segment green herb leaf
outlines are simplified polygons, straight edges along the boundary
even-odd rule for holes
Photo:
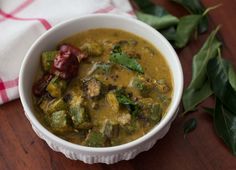
[[[167,28],[171,26],[176,25],[179,21],[179,19],[169,14],[162,16],[161,17],[148,14],[141,12],[137,12],[136,15],[138,19],[142,21],[155,28],[156,29],[160,29]]]
[[[184,138],[185,138],[187,134],[193,131],[197,126],[197,120],[194,118],[193,118],[189,119],[189,120],[185,122],[184,127]]]
[[[176,37],[176,30],[174,26],[171,27],[166,29],[160,30],[159,30],[162,35],[168,40],[171,41],[169,42],[175,41]]]
[[[184,90],[183,101],[184,108],[185,110],[183,114],[183,115],[190,111],[194,111],[196,108],[196,106],[207,98],[212,95],[213,92],[212,92],[209,81],[207,80],[203,85],[203,86],[197,89],[193,88],[188,88]]]
[[[160,17],[164,16],[165,15],[169,14],[170,13],[161,6],[153,3],[149,0],[134,0],[139,7],[142,12],[153,15]]]
[[[123,94],[118,94],[120,95],[116,95],[117,99],[120,104],[129,105],[131,104],[132,105],[135,103],[128,97]]]
[[[221,42],[220,42],[217,40],[216,35],[219,29],[219,27],[217,27],[209,36],[203,46],[198,53],[194,56],[193,61],[193,75],[191,83],[190,82],[190,87],[194,87],[198,88],[202,86],[202,85],[205,81],[207,76],[206,71],[207,64],[210,59],[215,57],[217,54],[219,47],[221,46]]]
[[[205,9],[199,0],[170,0],[177,3],[181,5],[186,9],[192,14],[198,14],[202,15],[204,13]],[[205,16],[201,18],[200,23],[198,29],[200,33],[206,32],[208,29],[208,20],[206,16]]]
[[[187,46],[186,45],[190,39],[193,33],[196,29],[202,17],[201,15],[187,15],[189,16],[185,16],[181,18],[178,24],[176,33],[175,46],[178,48],[183,48],[181,47]]]
[[[190,85],[184,90],[183,99],[183,103],[185,111],[183,114],[184,114],[195,109],[195,107],[209,96],[213,93],[212,92],[209,83],[207,79],[207,65],[209,60],[217,55],[217,51],[221,44],[216,38],[216,33],[218,32],[219,28],[218,26],[210,35],[198,53],[194,56],[193,61],[193,68],[192,79]]]
[[[235,114],[231,112],[223,106],[220,100],[218,99],[217,98],[215,106],[214,119],[214,126],[217,134],[231,150],[234,155],[236,155],[236,119]]]
[[[133,116],[137,116],[138,113],[140,108],[139,107],[134,101],[130,99],[130,98],[127,93],[123,90],[125,89],[117,89],[116,92],[116,97],[119,103],[125,105],[130,111],[130,112]]]
[[[228,73],[229,67],[229,63],[225,60],[220,57],[220,55],[218,55],[218,56],[210,60],[207,66],[207,72],[209,79],[211,83],[212,89],[214,93],[217,97],[232,114],[236,115],[236,93],[230,84],[229,79]]]
[[[171,14],[161,6],[153,3],[148,0],[143,1],[139,0],[135,0],[141,11],[140,11],[136,13],[138,19],[144,22],[157,29],[160,29],[167,28],[170,26],[175,25],[178,23],[179,19]]]
[[[231,83],[232,88],[236,91],[236,74],[232,65],[230,65],[229,68],[229,73],[228,71],[229,76],[228,74],[230,85]]]
[[[116,97],[117,99],[120,104],[128,105],[131,104],[135,104],[126,93],[124,89],[118,89],[115,91]]]
[[[129,69],[143,74],[144,72],[142,66],[138,63],[136,59],[134,58],[129,57],[128,55],[121,51],[121,49],[117,47],[118,48],[113,49],[113,51],[111,55],[110,56],[109,60],[114,63],[119,64]]]

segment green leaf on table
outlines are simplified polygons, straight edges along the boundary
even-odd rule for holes
[[[202,17],[201,15],[188,15],[183,17],[181,17],[179,22],[177,26],[176,36],[175,41],[175,45],[177,48],[181,48],[186,46],[186,45],[189,41],[192,36],[193,33],[196,29]]]
[[[139,7],[142,12],[153,15],[161,17],[168,14],[170,13],[163,7],[159,5],[153,3],[149,0],[134,0]]]
[[[214,121],[214,126],[217,134],[231,150],[234,155],[236,155],[236,118],[235,114],[231,112],[223,106],[220,100],[218,98],[216,101],[215,108],[214,117],[213,115]]]
[[[160,32],[165,38],[171,42],[174,42],[176,38],[176,31],[175,27],[172,26],[172,27],[166,29],[160,30],[159,29]]]
[[[167,28],[171,26],[176,25],[179,21],[179,19],[174,16],[173,16],[169,14],[159,17],[160,16],[156,16],[149,14],[144,13],[139,11],[139,12],[136,13],[137,18],[142,21],[155,28],[156,29],[162,29]]]
[[[209,79],[210,80],[212,89],[215,95],[224,105],[232,114],[236,115],[236,92],[230,84],[229,80],[229,76],[228,72],[230,64],[225,60],[224,59],[223,60],[219,54],[218,56],[210,60],[207,66],[207,72]]]
[[[228,78],[229,76],[229,81],[233,89],[236,91],[236,74],[234,69],[232,65],[230,65],[229,68],[228,75],[229,73]]]
[[[155,4],[148,0],[143,1],[139,0],[135,0],[136,4],[139,6],[140,10],[141,11],[136,12],[137,18],[142,21],[148,24],[156,29],[160,29],[167,28],[169,27],[177,24],[179,20],[178,18],[172,15],[166,10],[162,6]]]
[[[193,88],[189,88],[185,89],[183,97],[183,102],[184,108],[185,110],[183,114],[185,114],[190,111],[194,111],[195,110],[197,105],[206,99],[213,94],[212,90],[211,89],[209,81],[206,81],[203,85],[203,86],[197,89]]]
[[[200,50],[193,58],[193,62],[192,79],[188,87],[184,90],[183,97],[184,113],[182,114],[186,114],[187,112],[195,110],[195,107],[209,96],[213,93],[212,92],[207,77],[207,65],[209,60],[217,55],[218,48],[222,45],[221,44],[218,40],[217,41],[216,34],[220,28],[218,26],[209,36],[203,46]]]
[[[216,37],[216,35],[220,27],[217,27],[208,37],[203,46],[200,50],[193,58],[193,71],[192,80],[190,84],[190,87],[194,87],[198,88],[202,86],[202,85],[205,81],[207,76],[206,71],[208,61],[216,56],[221,45],[221,42],[218,41]]]
[[[184,123],[184,138],[185,138],[187,134],[193,131],[197,126],[197,120],[194,118],[192,118],[190,119]]]
[[[119,46],[115,46],[113,49],[113,50],[110,56],[109,60],[114,63],[119,64],[129,69],[137,72],[143,74],[144,72],[144,71],[142,67],[135,58],[131,58],[128,54],[124,53]]]
[[[181,18],[177,26],[176,36],[175,43],[175,47],[180,48],[182,48],[186,46],[193,34],[195,32],[197,36],[197,28],[199,25],[203,17],[212,10],[213,10],[222,5],[220,4],[217,5],[213,6],[206,9],[203,14],[198,14],[188,15]]]
[[[202,15],[204,13],[205,9],[199,0],[170,0],[177,3],[181,5],[192,14],[198,14]],[[205,16],[201,18],[198,29],[200,33],[206,32],[208,29],[208,20],[206,16]]]

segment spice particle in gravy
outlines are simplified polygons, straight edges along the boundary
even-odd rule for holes
[[[91,147],[105,147],[123,144],[134,140],[144,135],[160,122],[167,110],[171,100],[172,92],[172,83],[170,70],[163,57],[150,43],[143,39],[130,33],[121,30],[111,29],[95,29],[86,31],[70,37],[59,43],[57,48],[50,51],[43,52],[41,56],[41,69],[35,82],[32,88],[34,104],[37,118],[46,128],[56,135],[66,140],[74,143]]]

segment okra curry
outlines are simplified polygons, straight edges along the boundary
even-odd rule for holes
[[[108,147],[123,144],[134,140],[144,135],[160,122],[166,112],[171,101],[172,93],[172,79],[169,67],[161,53],[145,40],[135,35],[121,30],[111,29],[92,29],[72,36],[58,43],[57,48],[51,51],[42,52],[41,59],[41,68],[34,83],[32,88],[34,105],[37,119],[50,131],[61,138],[74,143],[91,147]]]

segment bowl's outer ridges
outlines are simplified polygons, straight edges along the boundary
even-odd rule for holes
[[[118,162],[122,160],[128,160],[132,159],[137,155],[142,152],[146,151],[153,147],[153,146],[156,142],[158,140],[164,137],[170,128],[171,122],[169,122],[169,124],[164,128],[155,136],[151,139],[139,146],[134,148],[130,148],[121,152],[117,153],[107,154],[103,154],[88,152],[79,152],[75,150],[55,144],[43,134],[34,126],[31,124],[34,131],[40,138],[46,141],[46,142],[50,147],[52,149],[55,151],[63,153],[67,158],[74,160],[80,160],[86,163],[90,164],[97,163],[101,163],[112,164]]]

